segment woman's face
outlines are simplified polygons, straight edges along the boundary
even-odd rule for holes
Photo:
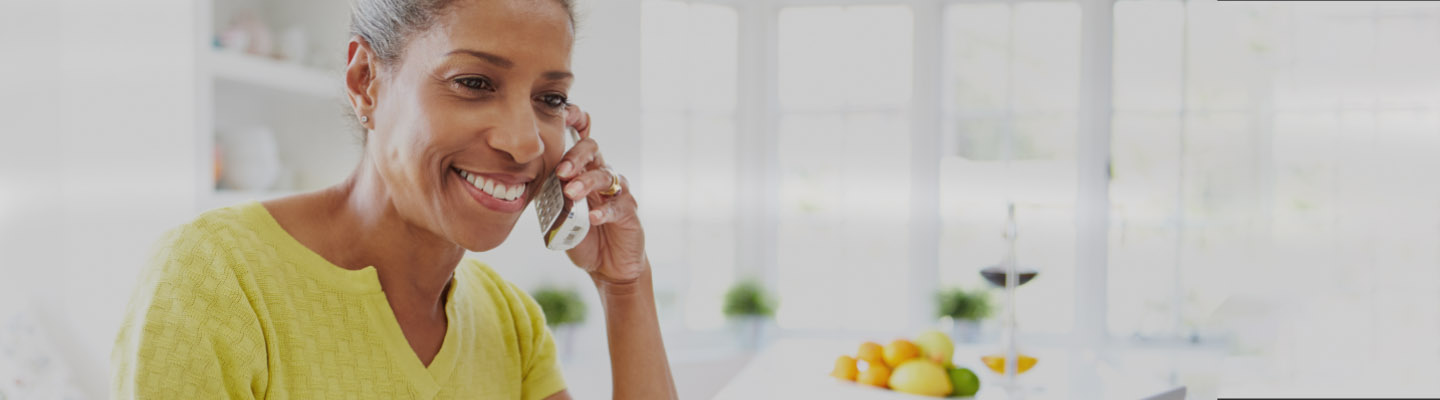
[[[378,68],[377,81],[372,90],[374,126],[365,149],[400,215],[411,224],[473,251],[486,251],[499,245],[507,237],[521,213],[563,155],[566,97],[573,78],[569,71],[573,31],[568,14],[556,0],[459,0],[439,14],[430,29],[413,34],[397,62]]]

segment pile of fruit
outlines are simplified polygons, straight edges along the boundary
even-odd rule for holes
[[[898,339],[883,347],[876,342],[866,342],[861,344],[855,356],[843,355],[837,359],[831,376],[865,385],[891,389],[900,392],[938,397],[955,396],[973,396],[979,389],[980,383],[977,376],[970,369],[954,366],[951,361],[954,350],[953,344],[947,336],[939,331],[932,330],[921,333],[914,340]]]

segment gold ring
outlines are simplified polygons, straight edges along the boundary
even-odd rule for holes
[[[621,182],[621,176],[611,168],[605,167],[602,169],[609,173],[612,179],[611,185],[598,193],[604,196],[608,197],[618,195],[622,189]]]

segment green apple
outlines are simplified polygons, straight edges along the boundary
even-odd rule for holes
[[[936,362],[943,366],[947,367],[952,365],[952,356],[954,352],[954,345],[948,336],[937,330],[928,330],[918,335],[914,342],[920,348],[922,357]]]

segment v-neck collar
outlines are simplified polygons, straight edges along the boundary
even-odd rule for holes
[[[446,332],[440,349],[428,367],[424,365],[407,340],[381,286],[376,269],[372,265],[358,270],[348,270],[335,265],[301,243],[286,231],[260,202],[252,202],[244,206],[248,212],[258,214],[265,223],[259,229],[270,230],[272,235],[286,238],[276,245],[292,247],[295,254],[300,254],[307,259],[301,262],[300,271],[328,285],[359,296],[371,303],[368,307],[374,326],[380,326],[382,339],[387,352],[400,364],[395,367],[401,369],[423,398],[434,398],[453,373],[457,362],[461,322],[457,320],[456,304],[467,299],[457,298],[458,286],[471,283],[461,281],[461,273],[454,273],[445,295]]]
[[[386,351],[400,364],[395,367],[401,369],[424,398],[433,398],[452,375],[457,361],[459,328],[461,324],[456,318],[455,303],[464,300],[455,298],[461,274],[455,274],[446,296],[445,310],[447,321],[445,335],[440,349],[428,367],[424,365],[407,340],[384,294],[370,298],[373,320],[382,326]]]

